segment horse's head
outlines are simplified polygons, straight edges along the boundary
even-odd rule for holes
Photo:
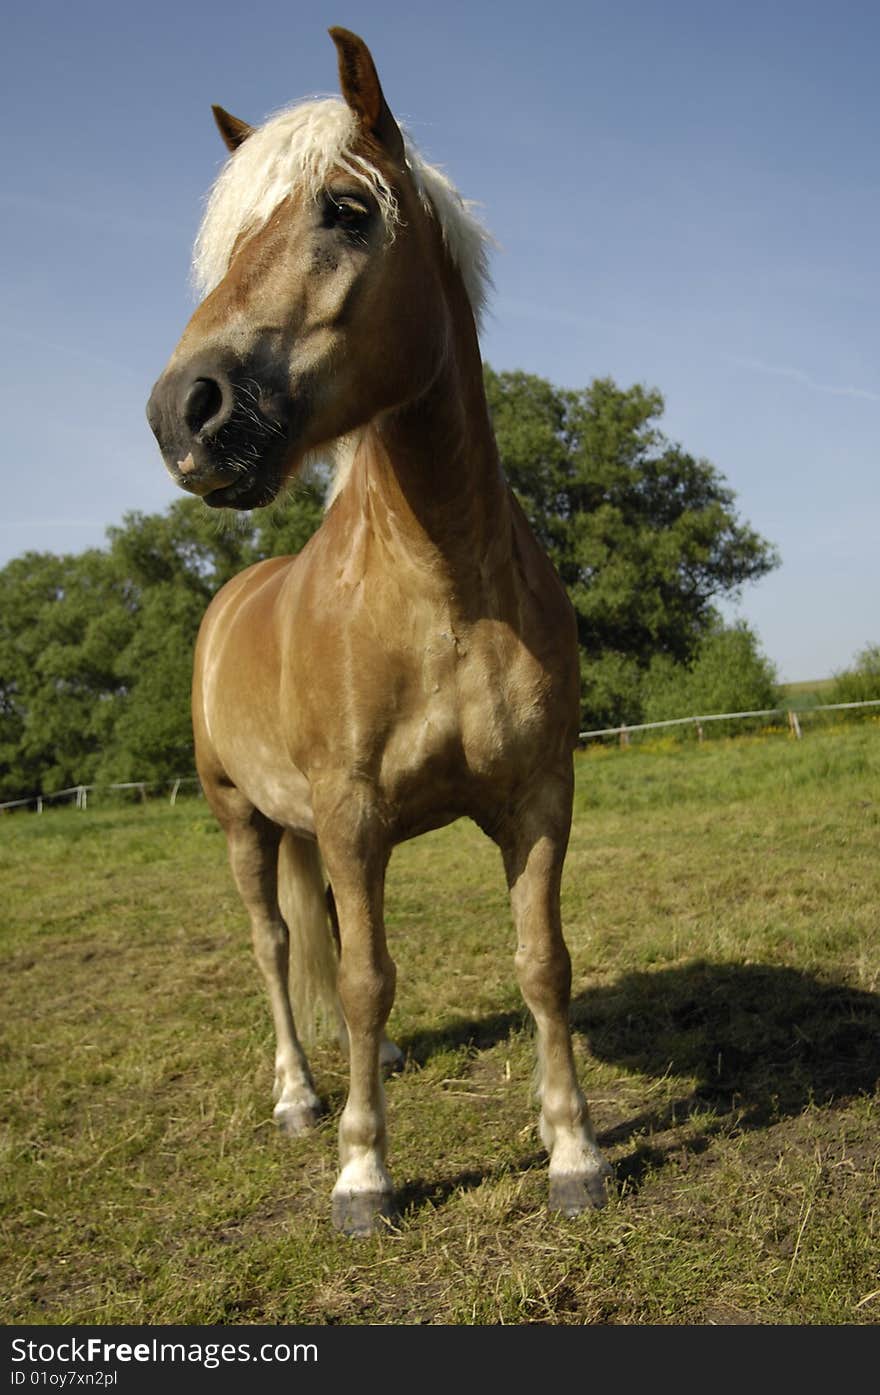
[[[303,103],[255,129],[215,107],[217,125],[232,154],[211,196],[195,250],[195,272],[205,294],[149,400],[148,416],[174,480],[212,505],[247,509],[269,502],[308,454],[421,395],[437,373],[449,342],[450,274],[455,263],[477,312],[485,283],[485,234],[443,175],[426,164],[409,148],[385,101],[371,56],[362,40],[345,30],[333,28],[343,98]]]

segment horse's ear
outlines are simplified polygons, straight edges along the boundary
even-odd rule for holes
[[[389,155],[398,163],[403,164],[405,157],[403,137],[385,100],[370,52],[361,38],[344,28],[334,27],[328,31],[337,48],[340,86],[343,95],[365,132],[378,140]]]
[[[230,152],[234,152],[247,138],[252,132],[254,128],[217,105],[213,105],[212,110],[214,118],[223,140]]]

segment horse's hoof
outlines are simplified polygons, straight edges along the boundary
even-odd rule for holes
[[[392,1193],[371,1191],[367,1192],[347,1192],[335,1193],[332,1197],[332,1220],[334,1227],[349,1236],[358,1238],[371,1236],[395,1225],[400,1216]]]
[[[299,1137],[308,1133],[317,1126],[322,1113],[321,1106],[305,1105],[276,1106],[273,1116],[275,1125],[285,1137]]]
[[[614,1173],[606,1162],[603,1167],[587,1174],[562,1174],[550,1177],[549,1209],[572,1218],[589,1209],[600,1209],[606,1205],[608,1198],[608,1185]]]

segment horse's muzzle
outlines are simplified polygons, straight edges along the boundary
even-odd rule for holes
[[[283,462],[288,450],[288,433],[277,395],[266,393],[256,377],[232,373],[215,362],[168,369],[156,383],[147,406],[147,418],[159,444],[167,470],[182,489],[199,496],[211,507],[254,508],[270,502],[278,492],[283,476]]]

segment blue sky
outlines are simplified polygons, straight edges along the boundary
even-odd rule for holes
[[[446,168],[466,196],[477,199],[500,246],[493,267],[496,289],[483,337],[484,355],[496,369],[521,368],[574,388],[602,375],[659,388],[667,401],[662,429],[692,453],[710,459],[736,493],[740,514],[781,550],[781,569],[744,592],[735,613],[750,621],[785,681],[823,677],[846,666],[867,642],[879,642],[880,348],[880,6],[874,1],[630,0],[493,4],[385,0],[304,5],[277,0],[67,4],[32,0],[4,17],[4,174],[0,187],[0,391],[2,395],[0,565],[25,550],[73,552],[98,543],[127,510],[163,511],[176,497],[144,419],[145,400],[192,309],[187,264],[202,202],[224,156],[209,113],[213,101],[254,122],[295,98],[336,90],[335,52],[325,29],[340,23],[362,34],[372,49],[389,103],[428,157]]]

